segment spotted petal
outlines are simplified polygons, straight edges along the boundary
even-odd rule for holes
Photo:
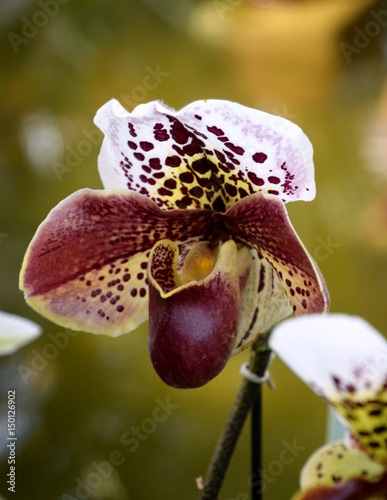
[[[360,447],[374,460],[387,465],[387,343],[380,334],[361,318],[337,314],[328,316],[313,315],[286,321],[275,328],[270,340],[271,348],[308,384],[346,419],[354,439],[353,445]]]
[[[32,341],[41,334],[41,329],[39,325],[28,319],[12,314],[0,311],[0,355],[8,355],[13,353],[19,348]]]
[[[247,282],[243,290],[241,302],[237,336],[233,353],[234,355],[246,347],[257,338],[258,335],[266,331],[280,320],[292,313],[292,308],[291,303],[285,292],[284,288],[274,269],[268,261],[254,249],[250,249],[251,255],[251,266]]]
[[[290,222],[283,202],[274,196],[257,193],[239,202],[228,210],[226,214],[216,214],[216,218],[222,224],[226,231],[247,245],[252,247],[271,264],[280,279],[296,315],[317,312],[325,312],[329,305],[329,297],[321,273],[295,232]]]
[[[245,196],[259,191],[275,195],[285,202],[300,200],[312,200],[315,195],[313,152],[311,144],[300,128],[288,120],[234,103],[220,100],[205,100],[194,102],[177,112],[157,101],[139,105],[130,114],[115,100],[111,100],[98,111],[95,122],[105,135],[99,159],[99,170],[104,186],[109,189],[121,189],[128,188],[150,197],[162,208],[205,208],[224,211]]]
[[[96,191],[85,189],[72,194],[51,211],[47,218],[40,226],[26,253],[20,277],[20,287],[25,293],[27,302],[40,313],[55,322],[69,328],[114,336],[130,331],[148,318],[148,290],[146,274],[148,257],[151,249],[158,240],[168,237],[173,239],[178,245],[183,255],[192,243],[202,239],[211,216],[207,211],[163,211],[149,199],[132,191]]]
[[[302,491],[293,500],[369,500],[384,499],[387,487],[387,473],[384,466],[374,461],[363,452],[355,449],[349,449],[341,442],[335,442],[322,447],[311,456],[303,468],[300,481]]]

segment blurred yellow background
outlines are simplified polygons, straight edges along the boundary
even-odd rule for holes
[[[92,122],[96,110],[113,96],[129,109],[142,102],[160,98],[175,109],[201,98],[224,98],[289,118],[302,127],[314,145],[317,189],[316,201],[287,205],[294,227],[320,266],[331,294],[332,310],[362,316],[386,335],[387,331],[386,285],[387,281],[387,97],[386,74],[387,40],[387,9],[383,3],[369,0],[165,0],[38,0],[2,0],[0,7],[0,38],[2,115],[0,137],[0,309],[30,318],[43,325],[45,335],[16,354],[0,359],[1,435],[1,493],[6,499],[65,500],[89,498],[93,500],[192,500],[199,497],[194,478],[204,475],[241,380],[238,367],[249,358],[247,351],[233,358],[219,377],[201,389],[180,392],[163,385],[154,372],[147,353],[146,323],[130,335],[114,339],[83,333],[72,337],[28,308],[18,288],[18,275],[24,253],[39,223],[59,201],[80,187],[102,188],[96,166],[101,138]],[[278,389],[264,389],[264,500],[288,499],[297,489],[300,468],[309,455],[325,441],[326,406],[277,359],[271,370]],[[248,500],[250,488],[249,429],[246,425],[220,496],[220,500]],[[6,395],[11,388],[17,392],[16,494],[7,491],[4,479],[8,468],[5,449]],[[292,463],[278,466],[282,449],[295,443],[300,448]],[[163,422],[154,420],[155,410],[168,404]],[[114,470],[105,463],[114,460]],[[142,437],[134,437],[138,427]]]

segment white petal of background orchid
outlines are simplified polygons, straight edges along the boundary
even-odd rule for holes
[[[12,354],[17,350],[30,342],[31,342],[41,334],[41,327],[37,324],[30,320],[16,315],[0,311],[0,355],[7,355]]]
[[[330,444],[316,452],[305,465],[301,478],[301,486],[304,491],[295,498],[302,500],[323,499],[335,499],[348,500],[364,498],[386,498],[377,496],[385,491],[387,483],[387,343],[383,336],[363,319],[342,314],[334,314],[326,316],[317,314],[285,321],[274,329],[269,342],[271,347],[293,371],[327,402],[332,405],[346,423],[348,435],[345,441]]]

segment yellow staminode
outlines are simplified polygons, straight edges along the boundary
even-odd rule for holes
[[[196,244],[187,255],[182,269],[180,275],[183,283],[187,283],[193,280],[201,280],[206,278],[213,270],[217,261],[220,245],[218,245],[214,248],[211,248],[209,243],[204,241]]]

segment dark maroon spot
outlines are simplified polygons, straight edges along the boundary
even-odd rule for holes
[[[223,200],[219,195],[214,202],[213,201],[212,206],[215,211],[223,212],[227,211],[226,210],[225,204]]]
[[[268,156],[264,153],[260,152],[256,153],[255,153],[252,157],[255,162],[260,163],[264,163],[266,161],[267,157]]]
[[[268,190],[268,192],[267,190],[268,194],[277,195],[279,195],[279,191],[273,190]]]
[[[175,145],[171,147],[181,155],[193,156],[196,154],[202,153],[203,152],[203,148],[205,144],[203,142],[196,138],[192,138],[191,142],[183,147],[182,149]]]
[[[94,297],[95,297],[101,294],[101,289],[96,289],[98,290],[94,290],[91,292],[91,296]]]
[[[288,287],[289,286],[290,288],[291,284],[291,281],[288,279],[285,280],[285,281]]]
[[[102,281],[106,278],[103,276],[101,276],[98,278],[100,282],[101,281]]]
[[[224,133],[221,129],[214,126],[208,127],[207,125],[207,130],[217,136],[221,136],[225,134]]]
[[[134,127],[132,123],[129,123],[128,125],[130,133],[130,134],[132,137],[136,137],[137,135],[135,131]]]
[[[137,144],[131,141],[127,141],[129,142],[127,143],[129,147],[133,150],[136,150],[138,146],[137,145]]]
[[[173,179],[168,179],[164,182],[164,186],[167,188],[172,190],[176,188],[177,184],[175,180]]]
[[[268,178],[269,182],[273,183],[274,184],[278,184],[280,183],[280,179],[278,177],[274,176],[269,176]]]
[[[179,167],[181,163],[181,158],[178,156],[174,155],[166,158],[165,163],[167,166],[177,168],[175,167]]]
[[[180,180],[185,183],[191,183],[194,181],[194,177],[191,172],[184,172],[180,174],[179,177]]]
[[[100,300],[102,303],[106,301],[106,296],[105,295],[101,295]]]
[[[192,164],[192,169],[199,174],[203,175],[204,174],[212,170],[215,166],[209,159],[205,157],[194,161]]]
[[[124,289],[124,285],[120,284],[120,286],[119,284],[117,288],[119,291],[123,291]]]
[[[226,148],[227,147],[236,154],[241,155],[243,155],[245,151],[242,147],[234,145],[233,143],[229,142],[225,143]]]
[[[305,299],[302,300],[302,305],[305,310],[307,307],[307,303]]]
[[[137,289],[133,288],[134,289],[131,289],[130,293],[132,297],[135,297],[137,294]]]
[[[122,279],[123,279],[124,282],[128,282],[129,281],[131,276],[129,275],[131,274],[125,274]]]
[[[165,176],[164,172],[158,172],[154,174],[153,173],[153,177],[156,179],[160,179],[164,177],[165,177]]]
[[[141,141],[140,143],[140,147],[145,151],[147,152],[153,149],[154,149],[154,145],[152,143],[145,141]]]
[[[215,150],[215,153],[220,162],[225,163],[226,161],[225,155],[221,152],[217,150]]]
[[[139,177],[139,178],[141,181],[142,182],[146,183],[148,182],[148,178],[144,175],[142,173]]]
[[[170,137],[166,130],[164,129],[160,130],[156,130],[154,133],[154,138],[160,142],[167,141]]]
[[[121,305],[118,305],[116,308],[116,309],[118,312],[122,312],[124,309],[125,308]]]
[[[87,286],[91,286],[91,282],[89,279],[86,283]]]
[[[237,189],[235,185],[226,183],[228,184],[225,185],[225,189],[228,194],[233,197],[235,197],[237,194]]]
[[[136,151],[133,155],[136,159],[140,161],[144,161],[145,157],[142,153],[137,153]]]
[[[193,187],[195,188],[190,189],[189,193],[193,196],[197,198],[201,198],[203,196],[204,192],[202,188],[198,186]]]
[[[248,176],[249,178],[253,183],[254,184],[258,186],[263,186],[265,183],[263,179],[258,177],[254,172],[248,172]]]
[[[190,134],[181,122],[176,119],[175,119],[171,127],[171,135],[174,140],[179,144],[185,144],[188,140]]]
[[[140,280],[142,280],[144,277],[144,273],[138,273],[137,275],[137,279]]]
[[[185,209],[190,205],[192,204],[193,200],[187,196],[185,196],[181,199],[176,201],[176,204],[179,209]],[[210,208],[209,206],[208,208]]]
[[[108,291],[110,292],[107,292],[106,297],[108,298],[112,297],[113,292],[112,291]]]
[[[105,317],[105,313],[101,310],[103,309],[99,309],[98,312],[98,313],[101,317]]]
[[[145,172],[149,174],[152,171],[151,168],[146,165],[142,165],[142,167],[141,167]]]
[[[265,282],[265,267],[263,266],[261,266],[260,271],[259,284],[258,289],[258,293],[262,292],[263,288],[264,290]]]
[[[160,195],[161,196],[172,196],[173,194],[173,192],[164,188],[160,188],[159,187],[158,192]]]
[[[143,269],[147,269],[147,264],[148,266],[147,262],[142,262],[140,266],[142,270]]]
[[[149,165],[152,169],[157,170],[161,170],[162,168],[162,166],[159,158],[152,158],[150,159],[149,160]]]
[[[238,189],[240,197],[243,198],[247,196],[248,196],[248,194],[245,189],[241,188]]]
[[[194,115],[196,119],[201,120],[202,120],[202,117],[199,115]]]
[[[139,293],[141,297],[145,297],[146,293],[146,289],[145,288],[141,288],[139,292]]]

